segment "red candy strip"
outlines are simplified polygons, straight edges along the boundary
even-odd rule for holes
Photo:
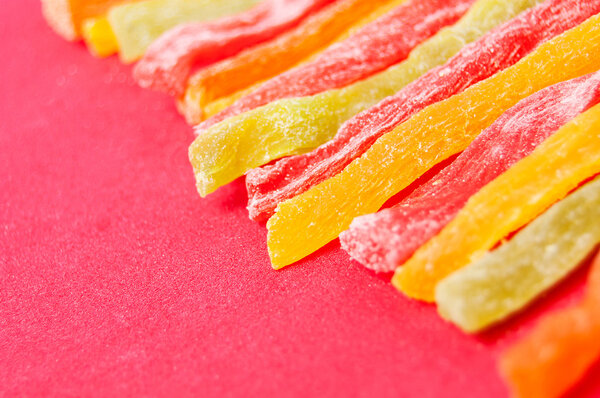
[[[165,33],[150,46],[145,55],[134,70],[134,77],[140,85],[167,92],[174,95],[179,95],[184,91],[186,82],[192,69],[196,66],[206,65],[236,54],[246,48],[273,38],[296,25],[309,15],[335,0],[264,0],[253,8],[245,12],[208,23],[191,23],[178,26]]]
[[[252,170],[247,174],[246,183],[249,194],[248,210],[252,219],[263,220],[271,216],[278,203],[295,196],[339,173],[347,165],[362,154],[381,136],[427,106],[443,100],[496,73],[514,64],[542,43],[577,25],[600,11],[600,2],[575,0],[548,0],[489,32],[477,41],[466,46],[444,65],[433,69],[397,93],[346,122],[331,141],[308,153],[282,159],[275,164]]]
[[[436,234],[448,223],[465,204],[470,197],[516,162],[530,154],[538,145],[569,121],[600,101],[600,71],[592,74],[551,86],[523,100],[509,110],[487,129],[452,163],[431,180],[418,188],[394,207],[356,218],[348,231],[341,234],[340,239],[342,246],[352,257],[371,269],[381,272],[392,271],[410,257],[414,251]]]
[[[586,372],[600,357],[600,253],[593,262],[584,299],[574,306],[554,313],[544,318],[526,338],[516,344],[503,354],[500,361],[500,369],[511,388],[514,397],[523,398],[557,398],[564,395],[584,376]]]
[[[367,77],[405,59],[413,48],[434,34],[443,27],[454,23],[466,12],[474,0],[410,0],[369,24],[344,41],[334,44],[322,53],[313,61],[290,70],[267,81],[252,92],[218,114],[200,124],[197,128],[196,133],[224,119],[253,109],[279,99],[312,95],[327,90],[342,87]]]

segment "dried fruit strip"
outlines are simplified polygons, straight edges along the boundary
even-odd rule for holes
[[[134,76],[141,86],[149,87],[176,95],[181,95],[192,68],[199,65],[206,65],[236,54],[245,48],[271,39],[295,26],[308,16],[335,0],[264,0],[248,11],[212,22],[183,24],[168,31],[152,44],[134,70]]]
[[[365,78],[405,59],[414,47],[434,34],[443,27],[454,23],[466,12],[474,0],[409,0],[384,16],[369,24],[344,41],[332,45],[311,62],[298,66],[267,81],[250,94],[242,98],[228,108],[199,125],[199,129],[204,129],[227,118],[240,114],[279,99],[312,95],[330,89],[342,87]]]
[[[260,80],[255,82],[251,86],[237,91],[224,97],[205,103],[206,98],[201,87],[199,90],[186,90],[185,94],[176,101],[178,109],[185,117],[188,123],[192,125],[196,125],[200,123],[205,119],[213,116],[227,108],[239,99],[251,93],[261,85],[266,80]],[[392,0],[383,5],[377,7],[375,11],[371,12],[354,24],[349,26],[346,31],[336,38],[334,42],[343,41],[358,30],[382,16],[407,0]],[[320,54],[321,50],[319,50],[300,61],[297,65],[311,61]],[[259,45],[246,50],[239,54],[241,57],[246,51],[250,52],[255,48],[263,47]],[[293,48],[287,47],[286,49],[282,49],[286,55],[293,51]],[[226,63],[236,57],[231,57],[220,62]],[[272,42],[267,42],[262,45],[268,46]],[[257,72],[255,67],[252,72]],[[211,89],[216,86],[211,85]],[[277,38],[272,41],[280,40]]]
[[[208,103],[235,93],[274,76],[290,68],[317,51],[326,47],[356,23],[360,22],[370,13],[379,8],[387,8],[390,3],[401,3],[396,0],[376,0],[372,1],[354,0],[341,0],[324,8],[308,18],[295,28],[270,41],[248,49],[235,56],[219,62],[197,72],[189,80],[184,94],[181,100],[180,108],[184,113],[189,123],[200,123],[204,117],[203,107]]]
[[[125,0],[42,0],[42,12],[49,25],[60,35],[68,40],[75,40],[81,38],[81,28],[83,23],[86,19],[102,15],[112,6],[127,1]]]
[[[600,253],[596,258],[592,266],[584,299],[576,305],[547,316],[536,326],[532,333],[516,344],[503,354],[500,361],[500,370],[510,386],[514,396],[520,398],[558,398],[568,391],[584,376],[586,372],[600,357]]]
[[[342,172],[298,196],[280,203],[277,211],[268,223],[268,245],[273,267],[279,268],[297,261],[334,239],[349,226],[353,218],[360,215],[375,212],[392,196],[403,189],[437,163],[465,149],[477,136],[503,113],[522,99],[547,86],[592,72],[600,68],[600,60],[596,55],[600,49],[600,17],[593,16],[577,27],[540,46],[533,52],[513,66],[444,101],[431,105],[376,141],[367,152],[347,166]]]
[[[479,259],[501,239],[526,224],[582,182],[600,171],[600,106],[596,106],[570,122],[541,144],[530,154],[472,196],[452,221],[437,235],[416,251],[412,257],[401,267],[397,268],[392,282],[396,288],[411,297],[433,302],[435,286],[443,279],[453,272]]]
[[[339,90],[330,90],[313,96],[280,100],[226,120],[206,130],[202,130],[190,148],[190,158],[196,176],[198,191],[203,196],[242,175],[249,170],[279,157],[308,150],[330,139],[342,123],[353,115],[398,90],[433,66],[441,64],[460,49],[465,42],[470,41],[499,22],[503,17],[507,19],[519,10],[531,4],[533,0],[512,0],[504,3],[493,0],[481,0],[456,26],[437,35],[414,50],[409,59],[374,76]]]
[[[259,0],[229,0],[225,1],[203,0],[147,0],[114,7],[108,12],[107,17],[118,44],[121,59],[125,62],[132,62],[140,58],[153,41],[157,39],[161,34],[182,23],[209,21],[246,11],[256,4]]]
[[[597,178],[553,206],[498,249],[486,255],[479,260],[451,274],[437,285],[435,297],[440,314],[467,332],[476,332],[504,319],[524,307],[571,272],[600,241],[600,178]],[[596,129],[600,128],[600,121],[593,124]]]
[[[248,209],[256,219],[263,219],[273,214],[278,203],[301,193],[338,173],[347,165],[367,150],[376,139],[427,106],[447,98],[513,64],[540,44],[574,26],[600,11],[600,3],[590,3],[579,0],[549,0],[499,27],[471,45],[464,48],[446,64],[430,71],[395,95],[356,116],[341,127],[334,139],[311,152],[280,160],[274,165],[250,172],[246,182],[250,196]]]
[[[456,214],[472,195],[519,160],[529,154],[544,140],[569,121],[600,101],[600,73],[591,74],[546,88],[525,99],[510,109],[476,138],[472,144],[450,165],[429,181],[414,191],[394,207],[354,219],[349,230],[339,235],[342,246],[352,257],[371,269],[382,272],[390,272],[409,258],[415,250],[440,231]]]

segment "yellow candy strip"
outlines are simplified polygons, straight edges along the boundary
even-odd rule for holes
[[[476,332],[504,319],[523,308],[542,293],[556,284],[572,271],[600,241],[600,177],[593,181],[553,206],[498,249],[485,255],[479,260],[453,273],[438,283],[435,296],[440,315],[468,332]],[[600,107],[596,107],[562,132],[564,141],[570,140],[571,135],[593,135],[598,142],[600,129]],[[520,190],[526,187],[516,187]]]
[[[373,105],[382,99],[393,94],[434,67],[441,65],[454,55],[467,43],[474,41],[491,29],[535,4],[538,0],[478,0],[455,25],[440,30],[437,34],[414,49],[406,60],[372,77],[338,90],[331,90],[312,96],[280,100],[223,121],[201,132],[190,147],[190,158],[196,177],[198,190],[201,196],[207,195],[244,174],[251,169],[283,156],[307,152],[332,138],[344,122],[359,112]]]
[[[273,267],[280,268],[299,260],[334,239],[349,226],[354,217],[376,211],[392,196],[403,189],[436,164],[466,148],[477,135],[505,111],[522,99],[547,86],[595,71],[600,67],[600,17],[596,15],[575,28],[540,46],[533,52],[511,67],[442,102],[431,105],[376,141],[370,149],[350,164],[338,175],[293,198],[279,204],[278,210],[268,223],[268,245]],[[431,300],[433,292],[430,287],[423,296]]]
[[[119,48],[115,37],[109,22],[105,16],[101,16],[85,20],[82,26],[82,36],[92,54],[98,57],[107,57],[118,52]]]
[[[517,163],[470,198],[466,205],[442,231],[419,249],[402,267],[397,268],[392,282],[396,288],[411,297],[433,302],[435,288],[438,282],[453,272],[479,259],[501,239],[526,224],[582,182],[600,171],[600,106],[596,106],[566,125],[545,141],[528,156]]]
[[[140,58],[144,53],[146,49],[156,38],[169,29],[183,23],[194,21],[207,21],[246,10],[258,2],[258,0],[229,0],[225,1],[203,0],[145,0],[116,6],[110,9],[104,19],[87,21],[84,31],[84,38],[88,46],[94,54],[101,56],[111,55],[119,51],[122,62],[132,62]]]

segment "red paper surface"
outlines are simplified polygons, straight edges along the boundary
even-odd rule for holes
[[[503,397],[508,393],[496,370],[496,358],[503,348],[528,331],[543,312],[575,301],[588,269],[584,267],[558,289],[509,324],[478,337],[467,336],[439,318],[433,306],[407,300],[395,291],[386,277],[377,276],[349,259],[336,241],[299,264],[277,272],[272,270],[267,257],[265,228],[247,219],[245,189],[241,179],[203,200],[196,194],[186,148],[194,137],[167,97],[135,87],[128,68],[115,59],[95,60],[81,44],[67,43],[51,32],[42,19],[38,0],[4,0],[0,9],[0,265],[0,396],[285,396]],[[572,396],[600,396],[600,366],[596,366]]]

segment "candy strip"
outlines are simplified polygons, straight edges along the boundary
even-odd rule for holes
[[[409,258],[415,250],[440,231],[456,214],[472,195],[519,160],[532,152],[534,148],[564,124],[600,101],[600,72],[569,81],[560,83],[542,90],[518,103],[478,136],[468,148],[450,165],[432,179],[414,191],[394,207],[354,219],[349,230],[339,235],[342,246],[352,257],[371,269],[382,272],[390,272]]]
[[[487,254],[479,260],[451,274],[437,285],[435,294],[438,310],[442,317],[451,321],[467,332],[476,332],[502,320],[520,310],[571,272],[600,241],[600,178],[597,178],[553,206],[498,249]]]
[[[549,85],[596,71],[600,66],[600,59],[596,55],[600,49],[600,25],[598,16],[593,16],[580,25],[541,45],[533,52],[516,64],[444,101],[431,105],[377,140],[369,150],[351,163],[340,173],[298,196],[280,203],[276,212],[267,224],[269,250],[273,267],[279,268],[292,263],[311,253],[337,237],[341,232],[348,228],[353,218],[360,215],[375,212],[390,198],[439,162],[465,149],[481,131],[489,126],[503,113],[522,99]]]
[[[68,40],[75,40],[81,38],[81,28],[84,20],[102,15],[112,6],[123,2],[126,0],[42,0],[41,2],[43,15],[52,29],[64,38]]]
[[[250,172],[246,183],[250,194],[248,209],[255,219],[263,219],[272,215],[278,203],[297,195],[338,173],[352,161],[364,153],[376,139],[427,106],[445,99],[513,64],[540,44],[580,23],[600,11],[600,3],[577,0],[549,0],[499,27],[471,45],[465,47],[454,57],[444,65],[430,71],[395,95],[387,98],[378,104],[354,117],[343,125],[332,140],[311,152],[280,160],[274,165]]]
[[[408,1],[360,30],[344,41],[332,45],[311,62],[298,66],[267,81],[250,94],[240,99],[230,107],[200,124],[197,128],[202,130],[225,119],[245,112],[279,99],[312,95],[326,90],[342,87],[365,78],[405,59],[414,47],[434,34],[444,26],[453,24],[466,12],[474,0],[408,0]]]
[[[500,240],[529,222],[555,202],[563,197],[583,181],[600,171],[600,106],[596,106],[567,124],[537,147],[531,154],[518,162],[471,197],[455,217],[441,232],[418,249],[402,267],[397,268],[392,281],[393,285],[408,296],[433,302],[435,286],[448,275],[479,259]]]
[[[567,392],[584,376],[586,372],[600,357],[600,253],[595,259],[590,273],[584,298],[574,306],[546,316],[535,328],[533,332],[510,348],[500,358],[500,369],[516,398],[558,398]]]
[[[182,23],[215,19],[230,14],[241,12],[256,4],[258,0],[230,0],[224,3],[207,0],[145,0],[127,4],[123,4],[112,7],[106,15],[86,20],[83,24],[82,35],[88,47],[93,54],[101,57],[105,57],[117,53],[120,49],[121,60],[125,62],[131,62],[140,58],[148,46],[161,34],[169,29]]]
[[[167,92],[174,95],[181,95],[190,72],[196,66],[206,65],[239,53],[243,49],[271,39],[292,28],[308,16],[335,0],[264,0],[248,11],[212,22],[202,23],[192,23],[180,25],[166,32],[150,46],[134,70],[134,76],[140,85]]]
[[[313,96],[280,100],[227,120],[201,132],[190,148],[190,157],[197,179],[198,192],[203,196],[242,175],[249,170],[279,157],[311,149],[331,138],[343,122],[355,114],[400,89],[432,67],[441,64],[454,54],[467,42],[472,41],[489,29],[531,5],[536,0],[513,0],[505,2],[494,0],[479,0],[457,24],[442,31],[415,49],[407,60],[374,76],[339,90],[330,90]],[[248,176],[249,193],[253,194],[252,187],[252,176]],[[251,218],[256,218],[253,208],[249,207]]]
[[[200,123],[204,118],[203,106],[218,99],[226,97],[287,70],[317,51],[326,47],[355,24],[361,22],[370,13],[379,8],[389,11],[389,4],[395,5],[405,1],[379,0],[370,1],[356,0],[340,0],[310,16],[295,28],[270,41],[245,50],[237,55],[214,64],[195,73],[189,80],[180,104],[180,108],[190,124]]]
[[[163,33],[176,26],[184,23],[208,21],[239,13],[247,10],[256,4],[259,0],[229,0],[225,1],[203,0],[147,0],[113,7],[108,13],[107,17],[117,42],[121,60],[125,62],[132,62],[139,59],[150,45],[154,41]]]

